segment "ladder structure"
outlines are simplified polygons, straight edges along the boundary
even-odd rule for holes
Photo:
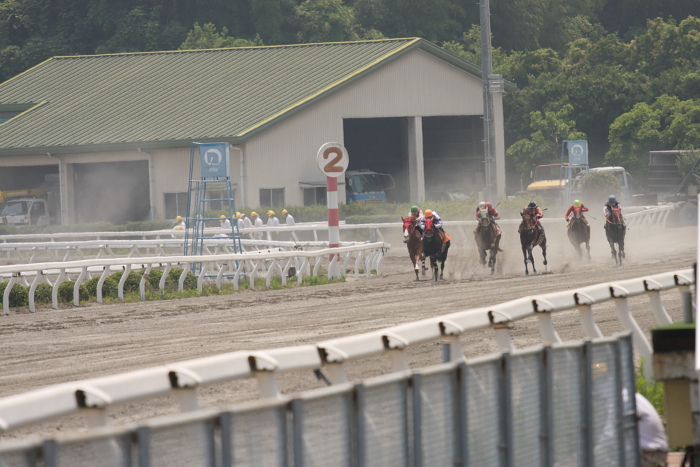
[[[232,185],[229,173],[229,143],[191,143],[188,196],[186,220],[187,228],[185,233],[184,256],[200,255],[204,254],[205,226],[218,226],[221,219],[219,213],[223,211],[231,224],[231,232],[226,231],[216,234],[217,237],[230,239],[234,253],[242,252],[240,232],[237,219],[234,215],[236,211]],[[191,268],[193,273],[197,274],[201,271],[202,263],[192,263]],[[238,265],[235,261],[228,274],[224,272],[224,276],[233,276]],[[195,159],[199,160],[200,176],[195,176]],[[212,272],[211,276],[216,276],[217,272]]]

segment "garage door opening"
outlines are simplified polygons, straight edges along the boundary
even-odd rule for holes
[[[85,223],[106,221],[117,225],[132,221],[143,221],[149,219],[150,203],[149,190],[148,161],[130,161],[126,162],[79,164],[74,164],[74,185],[75,217],[77,223]]]
[[[368,169],[373,171],[393,175],[395,182],[395,188],[387,191],[387,201],[391,203],[400,202],[409,202],[409,183],[407,167],[407,134],[405,118],[373,118],[369,119],[344,119],[344,145],[348,151],[349,159],[348,170],[355,170]]]

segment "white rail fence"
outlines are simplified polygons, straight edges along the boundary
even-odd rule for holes
[[[247,378],[256,378],[261,398],[284,398],[277,385],[277,374],[324,369],[331,384],[344,388],[350,383],[346,373],[346,364],[378,356],[389,358],[393,375],[404,375],[411,370],[406,353],[411,347],[432,342],[444,342],[453,365],[465,361],[459,336],[491,329],[501,351],[512,352],[516,350],[510,336],[510,323],[533,317],[537,317],[544,346],[563,345],[552,323],[552,314],[572,310],[578,310],[583,331],[589,339],[600,339],[604,337],[596,324],[594,307],[610,301],[614,303],[618,319],[631,336],[637,353],[644,359],[647,375],[651,375],[652,350],[648,339],[631,314],[628,300],[633,297],[645,296],[649,299],[647,311],[654,316],[659,325],[669,324],[671,319],[662,302],[661,291],[676,289],[682,294],[688,293],[695,280],[693,269],[688,269],[621,281],[594,285],[555,293],[525,297],[493,306],[462,311],[367,333],[323,341],[316,344],[255,351],[240,351],[165,365],[106,377],[60,384],[0,399],[0,430],[6,431],[72,414],[83,413],[90,427],[107,426],[106,409],[119,404],[171,394],[176,396],[184,413],[199,410],[198,389],[210,384]]]
[[[154,231],[113,232],[84,232],[66,233],[6,235],[0,236],[0,252],[10,251],[1,247],[3,243],[9,244],[18,242],[30,244],[39,248],[50,248],[52,243],[75,239],[94,240],[134,239],[149,240],[165,240],[172,239],[174,231],[169,229]],[[273,237],[298,236],[303,232],[312,232],[314,242],[327,237],[328,226],[326,222],[313,222],[309,223],[298,223],[293,226],[266,227],[252,228],[241,230],[242,239],[246,239],[250,234],[261,233],[269,241],[275,241]],[[665,228],[669,219],[670,214],[678,207],[673,204],[643,207],[625,214],[628,226],[641,226],[652,229]],[[402,229],[397,216],[397,223],[353,224],[340,223],[339,229],[345,231],[369,231],[370,236],[379,235],[378,240],[383,241],[381,230]],[[467,216],[470,220],[444,220],[445,226],[476,227],[476,220],[471,220],[471,210]],[[506,225],[519,224],[521,219],[503,219],[498,222]],[[206,233],[212,235],[226,233],[222,228],[206,229]],[[546,217],[541,221],[546,224],[560,222],[559,218]],[[590,212],[597,218],[601,217],[602,212]],[[60,249],[75,246],[72,242]]]
[[[373,274],[380,274],[385,251],[392,247],[387,243],[379,242],[320,249],[312,251],[272,249],[233,254],[217,254],[194,256],[168,256],[113,258],[101,258],[84,260],[0,266],[0,276],[10,276],[3,294],[3,313],[8,316],[11,290],[16,283],[29,288],[29,310],[35,312],[35,293],[39,284],[48,283],[52,288],[52,308],[58,309],[58,293],[60,285],[74,275],[75,281],[73,292],[74,304],[79,305],[81,284],[98,276],[97,289],[97,302],[102,303],[104,282],[108,276],[116,271],[123,271],[118,287],[118,298],[123,299],[125,282],[132,269],[145,269],[140,284],[140,299],[145,299],[147,278],[153,268],[163,268],[158,288],[163,294],[168,276],[173,267],[184,268],[178,280],[178,290],[182,292],[185,279],[192,265],[198,264],[197,289],[201,294],[205,281],[212,283],[219,291],[225,281],[230,279],[236,292],[242,280],[247,281],[251,289],[255,289],[255,278],[264,275],[268,288],[273,277],[280,277],[283,287],[290,276],[295,276],[299,284],[308,276],[317,276],[322,272],[326,272],[336,263],[341,263],[341,271],[352,270],[355,277],[369,277]],[[290,268],[294,268],[294,274],[290,274]]]

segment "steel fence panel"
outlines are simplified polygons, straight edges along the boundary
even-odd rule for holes
[[[408,412],[409,377],[407,373],[399,376],[392,375],[370,379],[356,388],[358,403],[358,421],[359,465],[369,467],[377,466],[388,467],[404,467],[409,465]]]
[[[496,356],[467,362],[465,373],[467,400],[467,445],[468,466],[498,466],[500,461],[500,447],[503,441],[500,426],[499,366],[501,361],[500,356]]]
[[[415,421],[421,425],[416,427],[421,436],[415,441],[417,449],[416,460],[425,466],[453,466],[457,456],[455,436],[458,432],[456,418],[458,411],[456,380],[456,368],[453,364],[435,366],[415,373],[413,377],[414,404],[416,404],[419,415]]]
[[[543,460],[542,445],[543,422],[542,418],[544,413],[541,396],[542,387],[542,349],[524,354],[515,354],[511,356],[510,366],[511,372],[511,418],[513,426],[512,448],[515,465],[526,466],[533,466],[542,465]]]
[[[139,467],[199,467],[215,467],[216,461],[214,430],[215,420],[219,412],[201,411],[157,419],[138,429],[139,459]]]
[[[276,466],[284,467],[288,465],[287,420],[287,400],[281,400],[270,403],[262,403],[258,402],[224,411],[221,415],[221,429],[223,466],[269,467]]]
[[[20,441],[3,443],[0,447],[0,467],[39,467],[44,465],[38,462],[43,444],[39,441],[28,440],[30,441]]]
[[[552,348],[550,365],[552,374],[552,385],[550,389],[552,404],[552,425],[553,447],[552,460],[554,465],[583,465],[585,457],[584,452],[584,423],[581,406],[584,402],[581,396],[581,388],[583,384],[582,364],[583,360],[583,348],[578,344],[576,347],[556,346]]]
[[[90,433],[55,437],[44,442],[43,449],[44,467],[91,467],[95,466],[116,467],[129,467],[131,463],[131,432],[127,429],[118,429],[104,427],[93,429]]]
[[[636,409],[635,395],[636,391],[635,382],[635,372],[632,336],[629,334],[618,336],[617,344],[619,357],[619,364],[623,398],[622,403],[623,418],[622,422],[624,442],[624,457],[626,466],[637,466],[640,462],[640,452],[638,432],[638,421]]]
[[[619,436],[622,392],[615,381],[619,373],[618,362],[616,356],[616,346],[614,342],[597,342],[592,345],[592,421],[594,466],[614,466],[624,465],[620,455],[620,444],[621,436]]]
[[[349,384],[344,384],[302,393],[299,398],[292,401],[292,407],[294,422],[294,462],[296,467],[344,466],[351,467],[354,452],[352,439],[354,430],[353,386]]]

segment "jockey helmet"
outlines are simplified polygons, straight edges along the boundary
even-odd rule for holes
[[[428,210],[425,210],[424,215],[426,217],[432,217],[433,214],[431,210],[430,209],[426,209]]]
[[[258,216],[257,212],[253,211],[252,213],[251,211],[251,217],[256,217]]]
[[[411,207],[410,212],[414,214],[417,214],[419,210],[417,206],[416,207],[415,205]]]
[[[478,208],[481,209],[485,207],[486,207],[486,203],[482,201],[478,204]]]
[[[226,217],[225,215],[221,215],[220,218],[222,221],[227,218]]]
[[[608,199],[608,202],[611,203],[616,203],[617,201],[615,196],[614,195],[610,195]]]
[[[182,221],[182,217],[178,215],[176,218],[177,223],[178,222]]]
[[[575,200],[573,204],[574,206],[579,207],[581,203],[580,202],[579,200]]]
[[[537,205],[534,201],[532,201],[528,204],[528,208],[533,209],[534,209],[538,206]]]
[[[490,202],[486,202],[485,204],[487,208],[491,209],[492,207],[492,203]]]
[[[288,214],[288,211],[285,209],[282,210],[282,215],[284,215]]]
[[[271,210],[270,209],[267,213],[268,216],[274,216],[275,214],[275,212]]]

